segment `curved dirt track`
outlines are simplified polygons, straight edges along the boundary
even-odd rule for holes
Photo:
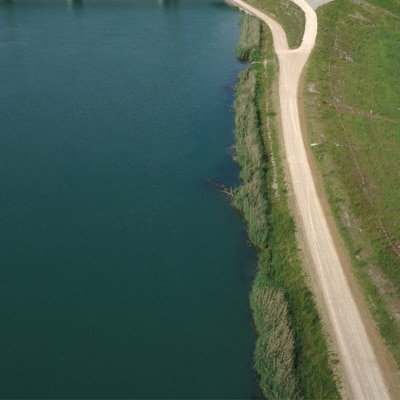
[[[328,316],[334,341],[338,352],[341,368],[350,391],[350,397],[356,399],[391,399],[384,380],[382,371],[375,355],[355,301],[344,273],[343,267],[318,195],[308,160],[301,130],[297,100],[300,77],[306,62],[314,46],[317,30],[317,18],[315,13],[305,0],[292,0],[306,12],[306,28],[301,46],[294,50],[289,50],[285,33],[280,25],[263,13],[240,0],[231,0],[233,4],[248,13],[256,16],[268,24],[272,32],[275,50],[279,60],[279,92],[285,152],[297,207],[304,232],[305,241],[313,262],[312,269],[319,287]]]

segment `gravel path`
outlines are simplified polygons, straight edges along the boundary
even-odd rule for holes
[[[267,23],[272,31],[275,50],[279,60],[279,91],[284,143],[284,147],[297,208],[300,218],[307,247],[312,259],[311,269],[315,277],[327,312],[333,338],[337,349],[342,371],[350,391],[350,397],[356,399],[391,399],[379,364],[373,349],[352,292],[345,275],[340,255],[332,236],[325,213],[318,195],[309,163],[301,130],[298,108],[298,90],[301,73],[314,46],[317,30],[317,18],[315,12],[305,0],[293,0],[306,14],[306,28],[301,46],[294,50],[289,50],[285,33],[280,25],[263,13],[240,0],[230,0],[233,4],[248,13],[256,16]]]

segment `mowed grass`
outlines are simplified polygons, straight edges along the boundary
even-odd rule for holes
[[[242,22],[242,36],[239,47],[244,48],[250,56],[251,66],[240,74],[235,101],[235,154],[241,169],[241,186],[235,191],[234,204],[243,214],[246,221],[251,242],[259,251],[258,271],[251,291],[250,302],[258,335],[255,353],[255,366],[260,378],[260,386],[266,398],[276,399],[287,398],[339,398],[333,374],[327,346],[313,296],[306,283],[298,254],[295,223],[289,211],[284,174],[281,165],[277,121],[272,92],[277,90],[277,62],[272,49],[272,39],[270,31],[255,18],[246,16]],[[261,45],[252,40],[261,33]],[[267,59],[266,68],[263,59]]]
[[[312,149],[321,170],[329,200],[351,254],[368,301],[382,333],[393,354],[400,366],[400,147],[400,2],[396,0],[374,0],[367,2],[337,0],[318,9],[319,31],[316,46],[309,65],[306,77],[305,94],[307,100],[306,111],[309,127],[310,143],[314,143]]]
[[[295,4],[289,0],[246,0],[247,3],[265,12],[271,17],[281,24],[286,33],[288,44],[290,48],[296,48],[300,46],[304,34],[305,24],[305,16],[303,11]]]

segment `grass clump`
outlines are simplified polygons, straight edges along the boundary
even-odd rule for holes
[[[236,88],[236,96],[234,104],[235,116],[235,147],[237,161],[241,167],[240,176],[242,185],[235,191],[234,206],[242,211],[248,224],[248,234],[253,245],[260,249],[266,248],[267,242],[268,225],[266,217],[268,210],[267,196],[264,189],[263,180],[266,169],[266,161],[262,145],[260,130],[260,122],[256,106],[256,84],[257,76],[256,69],[252,68],[244,71],[239,75],[239,81]],[[236,52],[242,54],[242,60],[250,60],[256,63],[260,58],[260,33],[261,25],[258,19],[248,16],[244,16],[241,21],[241,38]]]
[[[259,57],[259,53],[260,49],[259,45],[260,41],[260,29],[261,29],[259,20],[256,18],[248,15],[244,15],[240,21],[241,30],[243,33],[240,37],[240,41],[236,48],[236,55],[239,60],[244,61],[251,60]]]
[[[288,321],[288,305],[284,295],[281,291],[266,287],[255,287],[251,294],[251,306],[254,311],[255,319],[255,323],[258,329],[260,338],[257,342],[255,352],[255,366],[257,370],[270,372],[267,374],[263,374],[260,379],[260,386],[264,388],[268,388],[268,394],[269,398],[280,399],[292,399],[296,398],[296,381],[293,375],[294,367],[294,339]]]
[[[248,223],[248,232],[250,240],[257,248],[262,249],[267,246],[268,225],[267,220],[268,204],[264,187],[263,177],[265,174],[266,165],[259,129],[260,124],[254,99],[255,99],[256,72],[252,69],[247,69],[240,74],[239,81],[234,108],[235,110],[235,143],[237,162],[242,166],[240,174],[242,184],[236,191],[234,199],[234,205],[243,212],[245,218]]]
[[[399,2],[382,0],[358,1],[336,0],[317,10],[320,28],[306,77],[306,113],[308,117],[310,141],[319,144],[313,147],[314,155],[322,174],[329,201],[352,258],[354,266],[381,332],[398,364],[400,364],[400,226],[398,217],[400,213],[400,175],[399,171],[400,149],[400,80],[398,72],[400,68],[400,43],[399,39],[400,13]]]
[[[313,297],[305,281],[301,267],[296,241],[295,223],[290,214],[286,193],[283,172],[280,162],[276,123],[276,113],[273,107],[272,87],[277,84],[274,79],[277,64],[272,49],[272,39],[270,31],[261,24],[261,45],[259,55],[267,59],[266,68],[261,58],[246,71],[242,72],[239,78],[235,103],[235,122],[236,156],[241,168],[242,186],[235,191],[234,205],[242,211],[247,224],[250,241],[259,249],[259,258],[258,269],[250,297],[251,306],[257,331],[259,335],[255,351],[255,367],[260,377],[260,386],[266,398],[273,399],[291,398],[339,398],[330,363],[327,347]]]

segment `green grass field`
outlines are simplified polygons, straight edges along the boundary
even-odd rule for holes
[[[318,9],[319,29],[316,46],[307,71],[305,90],[309,137],[315,158],[322,174],[329,201],[352,256],[356,271],[383,336],[400,366],[400,106],[400,2],[396,0],[382,0],[360,1],[337,0]]]

